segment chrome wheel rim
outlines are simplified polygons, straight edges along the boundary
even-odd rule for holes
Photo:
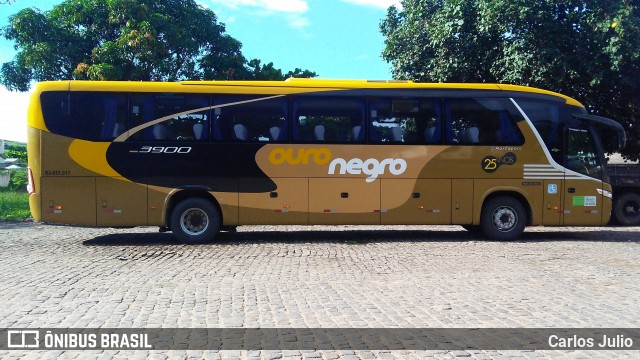
[[[197,208],[191,208],[184,211],[181,216],[180,221],[180,225],[183,232],[191,236],[197,236],[202,234],[208,229],[209,219],[205,211],[201,209]]]
[[[505,232],[511,231],[515,227],[518,222],[518,217],[517,213],[513,208],[506,206],[502,206],[497,209],[493,214],[493,225],[498,231]]]

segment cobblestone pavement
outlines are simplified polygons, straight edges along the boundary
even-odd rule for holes
[[[480,239],[456,226],[412,227],[317,226],[239,227],[237,233],[221,233],[217,243],[196,246],[175,244],[170,233],[158,234],[156,228],[104,229],[57,226],[32,223],[0,223],[0,328],[83,327],[197,327],[290,327],[294,328],[467,327],[638,327],[640,316],[640,228],[529,228],[520,242],[496,242]],[[0,351],[0,358],[39,358],[118,359],[134,358],[309,359],[410,359],[459,357],[478,359],[582,358],[640,358],[639,351],[363,351],[21,351]]]

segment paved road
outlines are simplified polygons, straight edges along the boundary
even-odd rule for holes
[[[528,228],[521,241],[506,243],[481,240],[455,226],[425,227],[357,227],[353,226],[283,227],[239,227],[237,234],[221,233],[217,244],[193,246],[175,244],[170,233],[158,234],[155,228],[114,229],[81,228],[27,223],[0,223],[0,328],[85,327],[173,327],[184,328],[223,327],[360,328],[489,327],[506,328],[531,327],[638,327],[640,315],[640,228]],[[416,351],[412,350],[270,351],[26,351],[0,351],[0,358],[77,358],[81,359],[170,358],[361,359],[486,358],[640,358],[639,351]]]

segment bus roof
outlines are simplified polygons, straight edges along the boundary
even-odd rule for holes
[[[190,87],[190,92],[202,93],[215,91],[212,87],[221,90],[231,87],[235,88],[233,92],[239,94],[250,94],[258,88],[265,94],[293,94],[314,91],[322,91],[360,89],[456,89],[505,91],[554,96],[565,100],[568,105],[583,107],[581,103],[574,99],[564,95],[550,91],[532,87],[504,84],[474,83],[422,83],[410,81],[394,80],[363,80],[291,78],[283,81],[229,81],[225,80],[203,81],[159,82],[117,81],[86,81],[80,80],[43,82],[38,84],[37,91],[53,91],[57,90],[84,91],[127,91],[150,92],[185,92],[185,85]]]

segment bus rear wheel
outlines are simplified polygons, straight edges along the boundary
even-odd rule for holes
[[[525,209],[521,202],[512,197],[506,196],[500,196],[489,200],[484,206],[481,215],[481,227],[485,235],[492,240],[505,241],[517,239],[523,232],[526,225],[526,214]]]
[[[171,230],[178,241],[188,244],[198,244],[212,241],[220,230],[221,222],[220,214],[216,206],[206,199],[198,198],[189,198],[180,202],[171,212],[170,225]]]

